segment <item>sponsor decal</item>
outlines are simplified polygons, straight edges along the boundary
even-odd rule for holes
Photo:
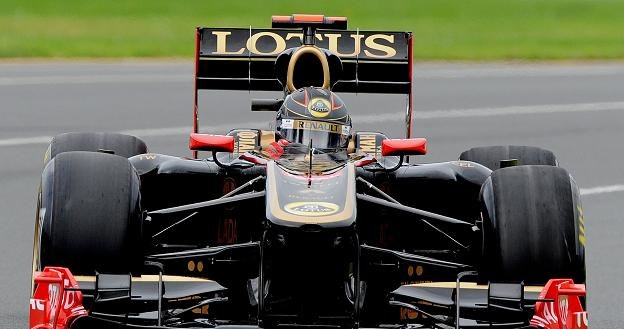
[[[559,295],[559,313],[561,317],[560,321],[563,328],[567,328],[567,322],[568,306],[568,296],[563,295]]]
[[[584,221],[583,210],[581,206],[577,206],[578,218],[578,238],[580,243],[583,247],[584,249],[586,241],[584,225]]]
[[[146,154],[139,155],[139,160],[152,160],[156,159],[156,155],[154,154],[148,154],[150,153]]]
[[[284,210],[294,215],[309,216],[317,217],[318,216],[325,216],[330,215],[335,213],[339,210],[339,206],[333,203],[327,202],[293,202],[284,206]]]
[[[53,324],[56,318],[56,314],[58,309],[60,305],[61,298],[60,291],[60,284],[50,284],[48,287],[49,304],[49,308],[47,311],[47,316],[50,320],[50,325],[54,325]]]
[[[324,131],[338,134],[342,132],[342,125],[325,122],[317,121],[298,120],[294,120],[294,129],[302,129],[318,131]]]
[[[342,135],[348,136],[350,133],[350,127],[346,125],[343,125],[342,128]]]
[[[575,312],[576,322],[577,329],[578,328],[587,328],[588,326],[588,317],[587,312]]]
[[[75,306],[80,306],[75,303],[79,300],[78,299],[75,291],[65,291],[65,298],[63,306],[63,309],[66,310],[72,309]]]
[[[294,124],[294,120],[292,119],[283,119],[282,121],[281,128],[286,129],[293,129]]]
[[[452,161],[451,163],[454,165],[464,168],[471,168],[475,167],[474,164],[468,161],[460,160],[456,161]]]
[[[233,244],[237,242],[237,232],[238,232],[236,219],[231,217],[227,217],[229,218],[225,218],[219,222],[217,230],[217,242],[220,244]]]
[[[30,302],[30,306],[31,310],[45,311],[44,310],[44,300],[38,299],[32,299],[31,297]]]
[[[257,140],[258,135],[256,131],[243,130],[236,133],[236,140],[234,149],[238,151],[235,153],[243,153],[247,152],[252,151],[256,148],[258,139]]]
[[[321,118],[325,117],[330,114],[331,104],[326,99],[320,98],[315,98],[310,101],[308,106],[308,110],[314,117]]]
[[[377,140],[378,135],[374,134],[360,134],[358,137],[358,146],[361,151],[365,153],[371,154],[373,157],[377,157],[377,155],[381,155],[381,145],[378,145]]]
[[[300,46],[304,35],[300,32],[292,32],[284,30],[232,29],[205,29],[204,36],[207,40],[207,48],[202,54],[222,56],[244,56],[247,51],[253,55],[262,56],[275,56],[289,48]],[[400,37],[398,32],[380,33],[344,31],[339,33],[333,32],[319,33],[315,35],[319,47],[327,49],[343,58],[353,58],[388,59],[403,58],[407,55],[404,49],[407,45],[405,39]]]

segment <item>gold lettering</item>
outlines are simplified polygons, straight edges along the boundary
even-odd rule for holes
[[[257,142],[257,133],[252,131],[242,131],[237,134],[238,138],[238,142],[237,142],[235,147],[238,151],[238,153],[242,153],[250,151],[255,149]]]
[[[377,144],[376,139],[376,135],[372,134],[364,134],[359,136],[359,146],[362,152],[377,154],[376,153],[376,149]]]
[[[366,47],[375,50],[380,51],[386,53],[383,55],[375,54],[367,50],[364,50],[365,55],[376,58],[390,58],[396,55],[396,50],[391,47],[392,46],[385,45],[375,42],[376,39],[380,39],[385,40],[392,44],[394,43],[394,35],[375,34],[370,36],[365,39],[365,43]]]
[[[294,33],[290,32],[292,33],[287,33],[285,40],[287,41],[293,38],[294,37],[299,38],[300,42],[303,42],[303,33]]]
[[[320,122],[313,121],[295,120],[294,125],[295,129],[307,129],[311,130],[320,131],[334,132],[338,133],[342,131],[342,125]]]
[[[221,55],[240,55],[244,53],[245,48],[241,48],[240,50],[231,52],[228,52],[226,48],[227,48],[227,36],[232,34],[230,33],[232,32],[220,31],[214,31],[211,33],[217,37],[216,46],[216,50],[217,51],[212,54]]]
[[[256,138],[257,134],[256,132],[250,131],[240,131],[242,132],[238,132],[238,136],[244,138]]]
[[[284,39],[276,33],[270,32],[261,32],[256,34],[255,34],[250,37],[247,42],[247,47],[249,50],[251,52],[258,55],[276,55],[282,52],[286,49],[286,43]],[[276,44],[275,49],[270,52],[262,52],[257,49],[257,42],[260,38],[265,36],[273,38]]]
[[[256,146],[256,142],[255,139],[239,138],[239,149],[238,147],[239,153],[241,153],[249,151],[254,150]]]
[[[341,53],[338,50],[338,40],[341,36],[341,34],[326,33],[325,36],[328,40],[328,49],[339,56],[344,57],[351,57],[355,56],[360,53],[361,49],[361,39],[365,36],[360,34],[352,34],[351,37],[354,41],[354,50],[351,54]]]

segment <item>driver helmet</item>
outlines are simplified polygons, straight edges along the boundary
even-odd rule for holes
[[[328,150],[346,149],[351,135],[351,121],[344,103],[336,94],[326,89],[315,87],[306,87],[294,91],[286,97],[277,115],[276,122],[276,140],[284,139],[289,142],[307,145],[311,143],[313,148]]]

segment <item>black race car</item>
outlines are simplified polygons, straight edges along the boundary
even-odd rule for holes
[[[136,137],[110,133],[67,133],[55,137],[47,151],[42,175],[35,232],[30,328],[208,328],[233,326],[286,327],[465,328],[500,327],[587,328],[587,313],[583,311],[585,291],[584,224],[577,185],[565,169],[559,167],[553,153],[537,147],[519,146],[475,147],[461,154],[458,161],[429,164],[410,164],[407,157],[426,153],[426,139],[411,138],[412,34],[401,32],[347,31],[346,18],[314,15],[273,16],[273,29],[197,29],[194,123],[190,139],[191,159],[148,153],[145,143]],[[199,134],[197,91],[203,89],[283,91],[284,99],[252,100],[252,111],[277,111],[275,130],[233,129],[226,135]],[[406,94],[406,139],[389,139],[383,133],[355,131],[340,92]]]

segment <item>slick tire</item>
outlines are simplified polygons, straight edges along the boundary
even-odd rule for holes
[[[140,267],[142,263],[142,215],[140,205],[140,184],[138,175],[127,158],[115,155],[95,152],[74,151],[60,153],[47,163],[42,175],[41,198],[39,213],[40,232],[35,255],[36,267],[41,269],[46,266],[60,266],[67,267],[75,274],[85,274],[92,275],[95,271],[107,273],[128,273]]]
[[[583,214],[577,185],[564,168],[541,165],[529,165],[504,168],[494,171],[482,186],[481,193],[483,230],[481,270],[490,281],[506,282],[511,281],[523,281],[529,284],[543,284],[552,278],[571,278],[578,282],[585,282],[585,242]]]
[[[46,153],[45,162],[53,158],[60,153],[74,151],[103,152],[110,153],[127,158],[140,154],[147,153],[147,147],[144,141],[134,136],[127,135],[116,133],[71,132],[58,135],[53,138]]]
[[[541,165],[558,166],[555,155],[551,151],[537,147],[529,146],[486,146],[484,147],[475,147],[465,151],[459,156],[459,159],[478,163],[492,170],[500,169],[500,164],[501,160],[517,159],[520,165]]]

